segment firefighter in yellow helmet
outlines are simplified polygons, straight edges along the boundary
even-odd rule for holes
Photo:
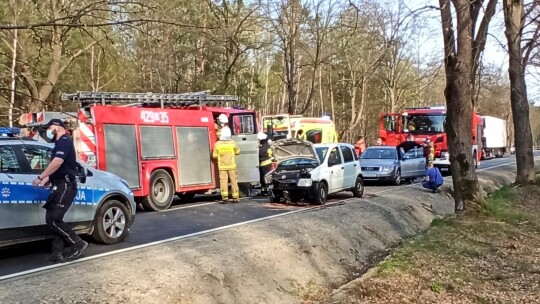
[[[213,152],[213,158],[217,160],[219,172],[220,183],[220,187],[222,199],[221,203],[227,203],[229,200],[229,189],[228,185],[230,181],[232,191],[231,195],[233,203],[239,203],[239,190],[237,178],[236,156],[239,155],[240,151],[236,144],[231,137],[231,132],[230,128],[226,127],[221,130],[220,139],[215,144]]]

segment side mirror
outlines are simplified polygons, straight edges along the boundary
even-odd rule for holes
[[[76,175],[80,183],[86,183],[86,178],[89,174],[89,173],[86,168],[82,167],[84,166],[77,165],[77,173]]]

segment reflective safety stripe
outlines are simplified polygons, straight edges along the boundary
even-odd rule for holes
[[[51,192],[50,188],[33,187],[31,183],[15,182],[0,182],[0,204],[44,204]],[[98,203],[101,197],[111,190],[109,189],[101,188],[77,187],[77,193],[73,204],[78,205],[93,205]]]
[[[231,141],[217,141],[214,147],[213,156],[218,162],[218,166],[219,170],[232,170],[236,169],[236,164],[235,160],[236,156],[240,153],[240,151],[235,142],[231,140]]]
[[[260,164],[260,166],[266,166],[271,165],[273,161],[272,159],[267,159],[269,160],[262,161]]]

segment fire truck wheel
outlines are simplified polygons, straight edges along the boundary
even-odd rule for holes
[[[399,186],[401,183],[401,171],[398,169],[396,173],[396,175],[393,181],[393,184],[397,186]]]
[[[129,224],[129,211],[127,207],[117,200],[111,199],[103,203],[98,211],[94,220],[94,228],[92,234],[92,238],[98,242],[106,244],[115,244],[123,241],[127,236],[129,232],[128,228]]]
[[[160,169],[155,171],[151,174],[150,181],[150,191],[148,195],[143,199],[142,203],[145,209],[154,211],[165,210],[169,208],[172,203],[174,192],[174,187],[172,179],[168,173],[164,170]]]

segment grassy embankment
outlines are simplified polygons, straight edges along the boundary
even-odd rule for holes
[[[540,185],[521,188],[505,187],[491,194],[487,200],[487,208],[483,215],[467,215],[433,221],[430,229],[421,234],[406,240],[365,279],[355,281],[323,303],[540,303]]]

